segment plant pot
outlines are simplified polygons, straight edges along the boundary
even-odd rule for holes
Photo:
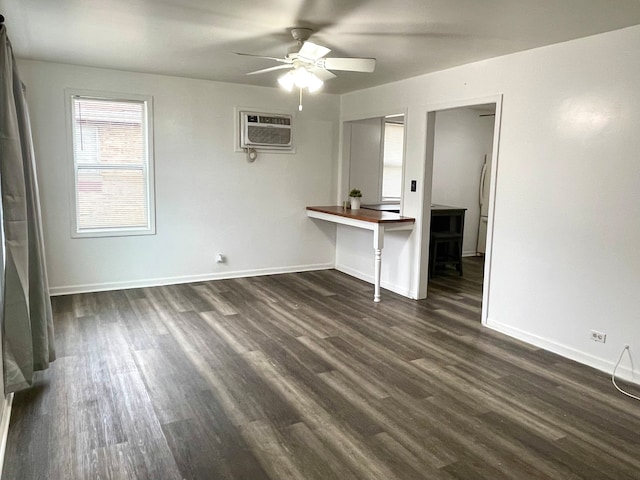
[[[360,207],[361,202],[361,198],[359,197],[350,197],[350,201],[351,209],[354,210],[359,209]]]

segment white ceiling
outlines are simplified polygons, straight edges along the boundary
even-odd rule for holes
[[[246,77],[246,72],[276,65],[269,60],[237,56],[231,52],[242,52],[281,57],[295,45],[287,30],[295,26],[310,27],[317,31],[311,40],[334,50],[327,56],[357,56],[378,58],[375,73],[338,72],[338,78],[328,81],[323,90],[332,93],[344,93],[492,57],[640,24],[640,1],[636,0],[0,0],[0,6],[16,56],[23,58],[275,87],[278,72]]]

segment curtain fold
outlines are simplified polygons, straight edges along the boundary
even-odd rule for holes
[[[19,78],[10,42],[7,36],[6,27],[2,24],[0,31],[0,177],[2,240],[2,277],[1,286],[3,377],[5,394],[27,388],[32,384],[34,371],[46,369],[55,358],[53,322],[45,262],[39,197],[29,115],[27,107],[24,86]]]

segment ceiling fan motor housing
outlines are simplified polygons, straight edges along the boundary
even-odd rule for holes
[[[308,28],[292,28],[291,30],[291,34],[293,38],[297,41],[301,43],[303,43],[308,40],[313,32],[313,30]]]

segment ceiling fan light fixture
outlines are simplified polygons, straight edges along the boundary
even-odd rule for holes
[[[293,88],[295,82],[294,73],[293,71],[289,71],[283,75],[278,78],[278,82],[282,88],[289,92],[291,92]]]
[[[307,88],[310,93],[316,92],[318,90],[322,87],[324,82],[318,77],[315,74],[311,73],[309,79],[308,83]]]
[[[314,31],[303,27],[290,28],[291,35],[298,43],[298,48],[291,50],[282,58],[235,52],[239,55],[267,59],[281,63],[278,65],[250,72],[246,75],[261,74],[283,69],[289,70],[277,79],[280,86],[285,90],[289,92],[293,91],[294,87],[298,89],[300,97],[300,110],[302,106],[302,96],[304,88],[310,93],[318,91],[326,81],[336,77],[332,70],[356,72],[374,72],[376,63],[376,58],[341,57],[325,57],[331,52],[329,48],[314,43],[308,40]]]
[[[298,67],[293,70],[286,73],[278,78],[278,82],[282,88],[291,92],[294,86],[300,89],[306,88],[311,93],[317,91],[322,87],[324,82],[317,76],[304,67]]]
[[[307,87],[311,76],[312,75],[305,67],[299,67],[295,69],[293,74],[295,86],[301,89]]]

